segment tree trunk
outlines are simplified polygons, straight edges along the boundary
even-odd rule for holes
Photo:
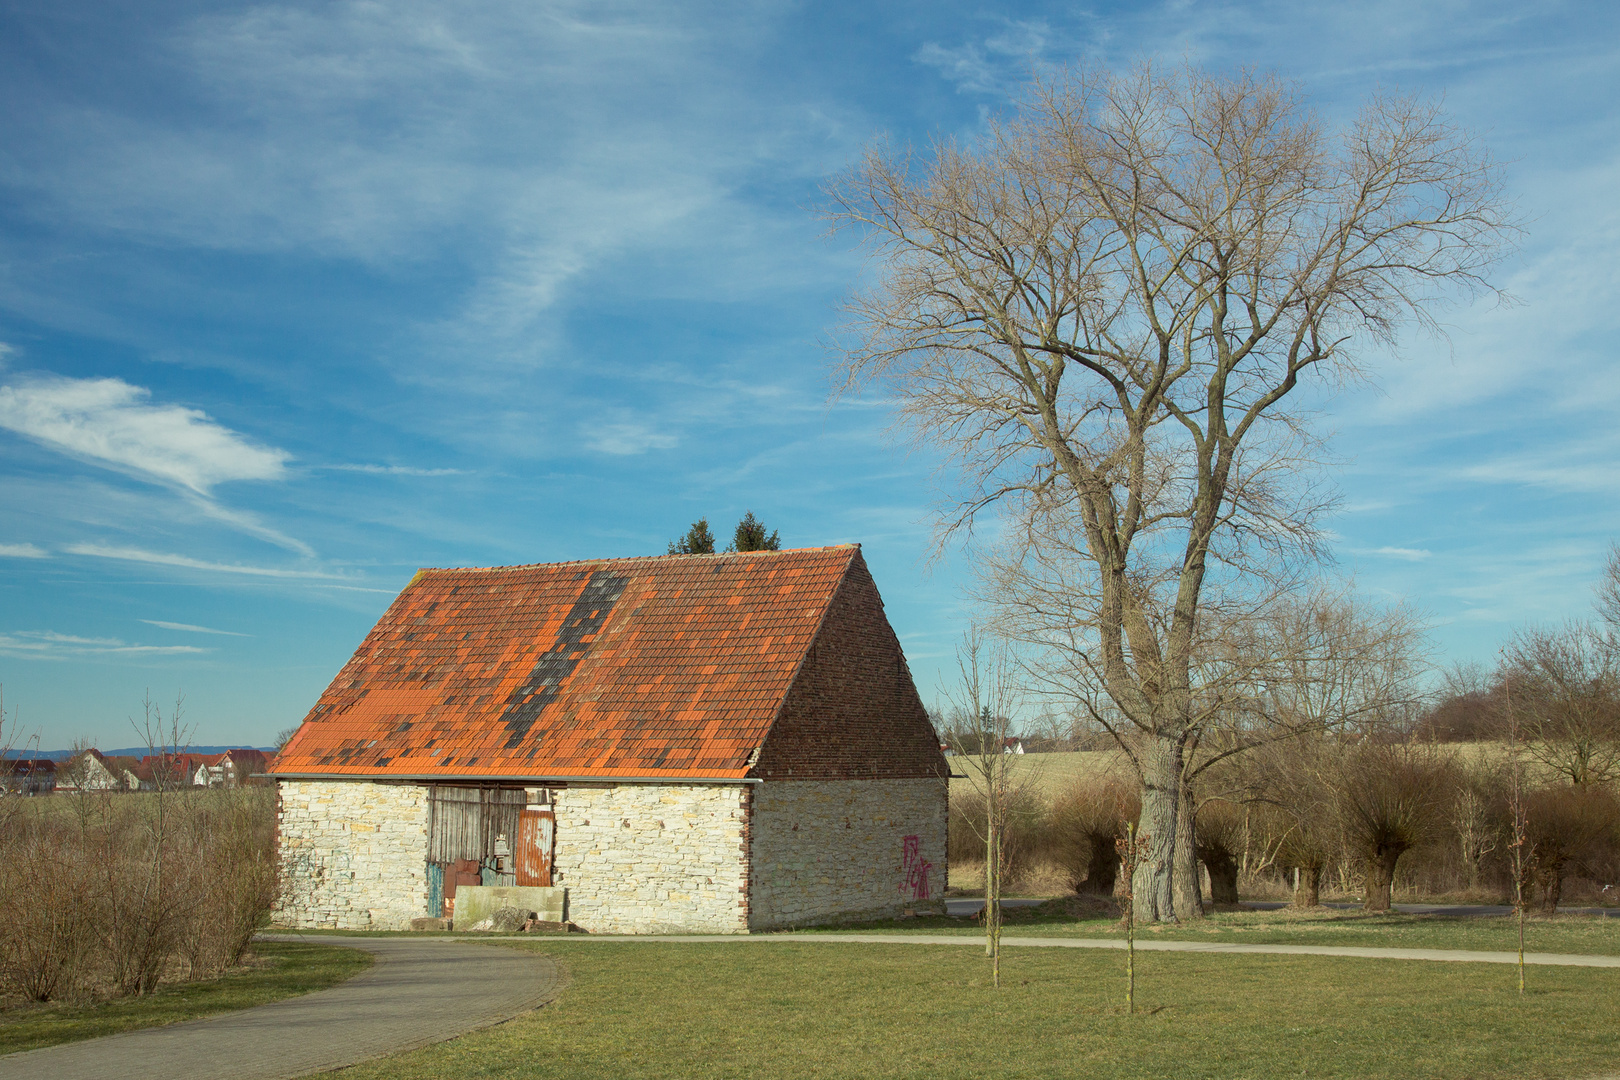
[[[1210,882],[1210,901],[1218,905],[1235,905],[1239,902],[1238,891],[1238,864],[1236,858],[1229,853],[1222,853],[1218,855],[1211,854],[1204,859],[1204,865],[1208,870]]]
[[[1561,862],[1537,866],[1535,874],[1536,884],[1540,893],[1539,908],[1542,913],[1548,915],[1556,914],[1561,895],[1562,878],[1564,874],[1564,867]]]
[[[1368,855],[1366,875],[1366,894],[1363,911],[1372,912],[1387,912],[1391,910],[1393,877],[1398,860],[1404,849],[1393,847],[1380,847]]]
[[[1155,737],[1144,740],[1142,761],[1144,773],[1139,835],[1145,835],[1149,841],[1146,856],[1133,874],[1134,910],[1137,921],[1170,922],[1195,917],[1192,908],[1198,895],[1196,859],[1192,841],[1191,805],[1187,803],[1182,777],[1184,750],[1181,738]],[[1187,810],[1185,828],[1182,821],[1184,803]]]
[[[1298,908],[1313,908],[1320,905],[1320,885],[1322,873],[1322,866],[1296,867],[1296,883],[1293,893],[1292,906]]]
[[[1086,879],[1076,885],[1076,892],[1108,897],[1114,895],[1120,862],[1120,857],[1113,836],[1094,835],[1089,837],[1090,854]]]
[[[1190,785],[1183,780],[1180,785],[1180,796],[1176,825],[1176,846],[1174,854],[1172,885],[1176,916],[1181,920],[1202,919],[1204,915],[1202,884],[1196,848],[1196,805]]]

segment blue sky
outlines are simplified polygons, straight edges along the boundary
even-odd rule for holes
[[[359,2],[97,4],[0,4],[0,676],[8,709],[50,749],[81,735],[124,746],[145,691],[166,702],[183,689],[196,743],[262,743],[300,718],[414,569],[657,553],[700,514],[724,531],[750,508],[794,546],[860,540],[928,699],[966,615],[961,554],[928,563],[933,459],[890,443],[882,399],[828,403],[828,331],[863,262],[815,216],[819,186],[875,137],[973,136],[1034,65],[1159,57],[1226,69],[1247,65],[1299,79],[1322,114],[1342,119],[1379,86],[1438,96],[1499,155],[1529,230],[1497,277],[1519,302],[1449,310],[1449,342],[1413,337],[1393,356],[1370,357],[1375,380],[1324,402],[1343,510],[1331,523],[1340,569],[1375,594],[1409,599],[1431,616],[1439,658],[1488,660],[1518,624],[1588,615],[1592,584],[1620,524],[1614,312],[1620,311],[1620,8],[1605,3],[1132,3],[1128,4]]]

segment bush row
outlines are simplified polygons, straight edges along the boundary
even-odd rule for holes
[[[1323,892],[1358,898],[1399,893],[1403,899],[1512,900],[1517,873],[1527,902],[1550,912],[1563,900],[1613,900],[1620,875],[1620,800],[1610,785],[1520,784],[1517,795],[1507,768],[1420,748],[1387,746],[1292,748],[1282,764],[1258,759],[1205,782],[1214,793],[1195,800],[1197,849],[1205,874],[1206,902],[1235,903],[1238,899],[1291,897],[1300,907],[1317,904]],[[1010,890],[1056,885],[1078,894],[1114,895],[1120,888],[1115,841],[1141,812],[1135,778],[1094,774],[1046,789],[1029,782],[1009,793],[1003,850],[1003,878]],[[952,790],[948,850],[952,866],[982,865],[985,855],[983,794],[968,787]],[[1517,830],[1523,831],[1517,868],[1514,859]]]
[[[0,819],[0,902],[8,917],[0,923],[0,993],[36,1001],[149,994],[163,981],[209,977],[239,963],[276,900],[278,883],[273,846],[273,793],[265,788],[143,794],[87,794],[6,801]]]

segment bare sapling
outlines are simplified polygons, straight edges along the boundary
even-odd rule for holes
[[[1134,872],[1150,851],[1151,837],[1147,834],[1137,835],[1135,822],[1127,821],[1125,825],[1125,835],[1116,841],[1124,877],[1125,902],[1124,913],[1127,938],[1126,993],[1127,1014],[1134,1014],[1135,981],[1134,950],[1134,935],[1135,919],[1133,889]]]
[[[1001,901],[1010,860],[1007,846],[1010,818],[1024,778],[1014,776],[1011,756],[1006,753],[1017,696],[1012,678],[1013,662],[1004,644],[990,642],[976,625],[967,630],[957,651],[959,683],[949,740],[982,807],[982,815],[966,814],[966,819],[979,834],[985,849],[984,880],[985,904],[983,911],[986,956],[990,959],[993,986],[1000,987],[1002,915]]]
[[[1508,721],[1510,752],[1512,756],[1510,768],[1509,806],[1512,819],[1512,839],[1509,845],[1510,862],[1513,874],[1515,915],[1517,928],[1517,961],[1518,993],[1522,996],[1525,990],[1525,941],[1527,852],[1528,828],[1524,794],[1523,762],[1519,747],[1519,727],[1512,697],[1512,677],[1505,681],[1505,705]]]
[[[143,701],[143,718],[130,724],[146,744],[153,764],[151,799],[140,820],[145,858],[138,865],[125,859],[107,862],[107,894],[115,900],[109,907],[108,935],[114,979],[121,993],[143,995],[153,993],[177,944],[184,907],[173,879],[183,860],[176,857],[177,822],[185,779],[178,756],[189,741],[189,729],[182,724],[184,697],[179,694],[167,719],[149,694]]]

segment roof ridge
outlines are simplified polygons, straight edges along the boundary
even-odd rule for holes
[[[725,557],[777,557],[801,553],[857,551],[861,548],[860,542],[767,551],[737,552],[717,552],[709,554],[673,554],[590,558],[498,566],[428,567],[419,568],[416,574],[447,572],[492,572],[545,567],[559,567],[583,565],[599,565],[605,563],[642,563],[654,560],[689,560]]]

